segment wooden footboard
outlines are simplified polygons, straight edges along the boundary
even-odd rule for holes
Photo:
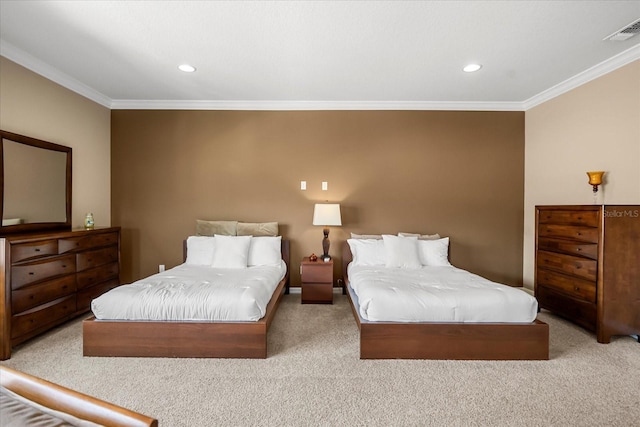
[[[78,392],[21,372],[0,365],[0,385],[21,398],[19,402],[26,404],[18,408],[11,415],[7,413],[0,418],[8,422],[9,415],[15,422],[17,417],[25,417],[23,425],[30,425],[33,419],[27,419],[30,415],[47,414],[60,418],[68,416],[79,422],[86,421],[110,427],[158,427],[157,420]],[[9,407],[1,409],[9,411]]]
[[[265,317],[255,322],[174,322],[152,321],[119,321],[97,320],[93,317],[83,321],[83,356],[153,357],[191,357],[214,358],[267,358],[267,333],[288,282],[288,276],[279,283],[268,305]]]
[[[350,289],[348,294],[354,316],[360,330],[360,359],[431,359],[454,360],[549,360],[549,329],[547,324],[537,320],[531,323],[419,323],[373,322],[363,319],[359,314]]]

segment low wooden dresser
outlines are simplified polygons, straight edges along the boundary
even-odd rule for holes
[[[0,272],[3,285],[0,289],[0,315],[2,322],[0,329],[0,361],[11,357],[11,348],[80,314],[89,311],[92,299],[115,287],[120,285],[120,227],[98,228],[100,229],[11,235],[0,238]]]
[[[640,334],[640,205],[560,205],[556,206],[536,206],[536,247],[535,294],[540,306],[572,321],[596,333],[598,343],[609,343],[612,335]]]

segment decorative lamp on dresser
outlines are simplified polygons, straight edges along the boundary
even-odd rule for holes
[[[566,318],[595,333],[599,343],[609,343],[612,335],[640,335],[640,205],[559,205],[555,206],[536,206],[536,243],[535,294],[540,307]]]

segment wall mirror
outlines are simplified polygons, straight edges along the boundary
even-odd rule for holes
[[[0,234],[71,228],[72,152],[72,148],[0,130],[1,141],[0,148],[0,173],[1,177],[0,194],[0,211],[2,218]]]

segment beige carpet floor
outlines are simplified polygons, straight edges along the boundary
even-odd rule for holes
[[[163,426],[518,426],[640,426],[640,344],[631,337],[617,337],[608,345],[598,344],[594,335],[546,312],[540,314],[540,319],[550,324],[550,361],[491,361],[359,360],[358,332],[345,296],[335,295],[335,305],[301,305],[299,293],[286,296],[272,325],[269,337],[269,358],[261,360],[203,359],[86,358],[82,356],[81,320],[72,321],[14,349],[12,358],[2,364],[157,418]]]

